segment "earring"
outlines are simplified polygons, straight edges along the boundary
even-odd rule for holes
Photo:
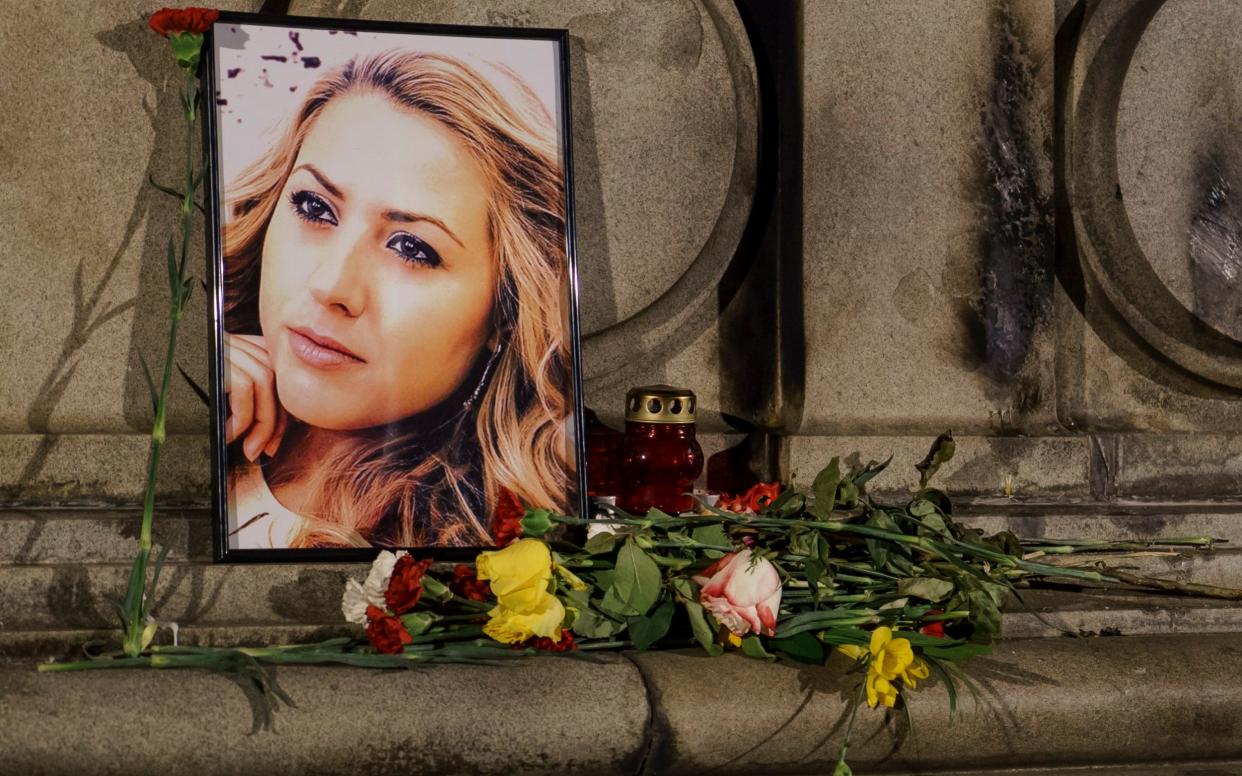
[[[490,375],[504,348],[504,343],[500,342],[489,358],[479,382],[475,389],[471,394],[463,403],[463,411],[469,411],[475,403],[481,396],[489,379]]]

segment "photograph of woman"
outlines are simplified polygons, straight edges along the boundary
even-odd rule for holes
[[[216,27],[216,145],[225,171],[232,156],[254,157],[220,182],[223,334],[221,344],[228,549],[490,546],[489,518],[503,499],[572,513],[577,510],[578,466],[571,425],[575,413],[564,166],[556,41],[531,40],[547,50],[513,64],[445,51],[472,46],[503,54],[508,40],[381,33],[345,33],[220,22]],[[275,111],[262,90],[296,98],[275,131],[260,132],[258,111]]]

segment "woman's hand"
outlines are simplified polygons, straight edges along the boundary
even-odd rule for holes
[[[264,337],[255,335],[232,335],[224,333],[224,346],[227,365],[225,379],[230,415],[225,427],[226,445],[244,436],[243,450],[248,460],[253,461],[263,452],[270,456],[275,454],[287,425],[287,414],[281,406],[276,395],[274,374]]]

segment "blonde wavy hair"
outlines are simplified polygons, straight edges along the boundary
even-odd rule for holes
[[[565,245],[565,193],[555,125],[534,93],[514,73],[498,67],[495,80],[486,80],[474,66],[444,55],[395,51],[355,59],[323,76],[309,91],[284,136],[269,151],[242,172],[226,192],[223,237],[225,329],[232,333],[259,333],[258,292],[265,232],[302,144],[327,103],[350,92],[380,93],[398,105],[433,118],[455,133],[473,155],[489,182],[489,239],[499,272],[492,318],[502,349],[483,394],[466,408],[463,404],[486,374],[479,367],[487,350],[458,390],[436,410],[381,427],[359,431],[352,447],[307,474],[316,505],[304,518],[292,546],[361,546],[490,545],[487,516],[493,513],[502,487],[528,503],[564,511],[577,484],[567,439],[572,371],[564,305],[568,263]],[[282,447],[295,444],[306,429],[292,419]],[[228,460],[246,461],[235,449]]]

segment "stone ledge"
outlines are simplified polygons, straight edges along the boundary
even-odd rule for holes
[[[77,773],[88,763],[93,773],[173,772],[216,773],[514,773],[689,774],[818,773],[830,771],[842,733],[839,723],[855,678],[839,655],[824,668],[761,663],[733,655],[713,660],[692,651],[595,656],[592,662],[548,657],[505,668],[442,666],[407,672],[372,672],[343,668],[281,668],[279,678],[299,706],[278,713],[275,733],[253,731],[256,718],[244,693],[228,678],[191,672],[101,672],[39,676],[30,663],[10,663],[0,670],[0,772],[39,774]],[[1138,773],[1159,763],[1203,762],[1204,772],[1226,774],[1207,764],[1242,760],[1242,684],[1236,677],[1242,642],[1235,634],[1070,640],[1042,639],[1001,643],[993,656],[973,660],[968,669],[981,691],[977,702],[964,693],[960,715],[950,724],[944,687],[931,682],[909,696],[917,733],[894,755],[894,735],[905,735],[903,722],[866,709],[859,713],[851,759],[859,772],[958,773],[1040,773],[1064,767],[1112,766],[1111,774]],[[141,733],[145,720],[160,720],[151,733]]]

